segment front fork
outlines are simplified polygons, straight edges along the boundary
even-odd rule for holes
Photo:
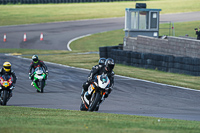
[[[96,92],[96,91],[95,87],[92,83],[88,89],[88,92],[90,95]],[[100,101],[99,105],[105,100],[105,96],[106,92],[102,90],[100,90],[101,97],[101,101]]]
[[[33,84],[37,90],[41,91],[36,82],[34,81],[33,80]]]

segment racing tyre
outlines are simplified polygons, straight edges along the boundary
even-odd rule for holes
[[[2,105],[6,105],[7,104],[9,92],[6,90],[3,91],[3,92]]]
[[[95,111],[96,107],[98,106],[100,105],[98,105],[101,99],[101,96],[99,92],[96,92],[95,94],[94,92],[91,98],[91,102],[90,105],[88,109],[88,111]]]
[[[44,88],[45,82],[43,79],[40,83],[40,88],[42,94],[44,92]]]
[[[94,111],[98,111],[99,110],[99,106],[97,106]]]

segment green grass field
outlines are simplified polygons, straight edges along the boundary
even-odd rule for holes
[[[141,133],[198,133],[200,129],[200,121],[189,121],[148,117],[101,113],[91,112],[85,112],[55,109],[43,109],[8,106],[4,107],[0,106],[0,132],[4,133],[31,133],[36,132],[40,133],[46,132],[53,133],[68,132],[72,133],[81,132],[97,132],[97,133],[101,132],[126,133],[130,132]],[[7,25],[13,25],[39,23],[88,19],[114,17],[123,17],[125,13],[125,8],[134,8],[136,2],[109,2],[107,3],[87,3],[65,4],[47,4],[43,5],[39,4],[33,5],[0,5],[0,26]],[[122,29],[120,30],[96,34],[73,42],[70,46],[73,51],[45,50],[13,49],[0,49],[0,53],[20,53],[24,55],[23,57],[31,58],[31,54],[38,54],[40,59],[51,62],[72,66],[89,69],[98,62],[99,56],[98,54],[74,54],[78,52],[81,53],[91,51],[98,51],[98,47],[105,46],[110,46],[117,45],[123,41],[124,33]],[[114,70],[116,74],[123,75],[168,84],[192,88],[195,89],[200,89],[200,77],[191,76],[178,74],[161,72],[156,70],[151,70],[132,67],[117,64]],[[155,8],[162,9],[161,14],[169,13],[188,12],[199,11],[200,4],[199,0],[158,0],[154,1],[153,0],[144,2],[147,3],[147,8]],[[177,23],[175,24],[176,36],[183,36],[188,33],[192,37],[196,37],[193,29],[199,25],[200,21],[195,22]],[[166,31],[160,33],[166,35]],[[83,47],[87,44],[87,48]]]
[[[158,0],[154,1],[153,0],[149,1],[142,1],[116,2],[94,3],[82,3],[60,4],[46,4],[24,5],[0,5],[0,26],[3,25],[15,25],[24,24],[41,23],[52,22],[65,21],[85,19],[103,18],[118,17],[124,17],[125,13],[125,8],[135,8],[135,3],[145,3],[147,4],[147,8],[151,8],[162,9],[161,14],[172,13],[186,12],[190,12],[199,11],[200,4],[199,0]]]
[[[200,21],[194,21],[190,22],[180,22],[174,23],[175,36],[179,37],[180,36],[185,36],[186,34],[189,35],[189,37],[196,38],[197,38],[196,31],[195,33],[194,27],[198,28],[200,25]],[[170,26],[168,25],[170,24],[160,24],[160,28],[159,33],[160,36],[164,35],[171,36],[173,35],[172,30],[169,31],[169,28],[167,29],[163,29],[161,28],[166,28]]]
[[[112,31],[101,33],[95,34],[91,36],[85,37],[81,39],[75,41],[70,44],[70,48],[73,50],[89,52],[87,51],[99,51],[99,47],[108,46],[114,46],[119,44],[123,44],[123,39],[125,35],[125,34],[122,28],[119,30]],[[198,27],[200,25],[200,21],[194,21],[190,22],[184,22],[174,23],[175,31],[175,36],[184,36],[187,34],[190,36],[188,37],[192,37],[196,38],[197,36],[195,30],[194,32],[194,27]],[[165,30],[161,30],[159,34],[161,35],[159,36],[165,35],[169,35],[169,30],[167,29]],[[165,26],[169,24],[160,24],[161,26],[159,27],[167,27]],[[172,33],[171,34],[172,36]],[[102,41],[99,41],[100,40]]]
[[[95,133],[154,133],[198,133],[200,129],[200,121],[188,121],[182,120],[168,119],[149,117],[137,116],[129,115],[109,114],[105,113],[87,112],[75,111],[56,109],[45,109],[18,107],[6,106],[8,107],[0,107],[0,132],[3,133]]]

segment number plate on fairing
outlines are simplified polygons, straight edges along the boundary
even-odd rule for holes
[[[93,90],[92,87],[92,85],[90,85],[88,89],[88,93],[91,94]]]

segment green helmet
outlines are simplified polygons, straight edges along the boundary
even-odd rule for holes
[[[33,55],[32,58],[33,62],[36,63],[38,62],[38,56],[37,55]]]

